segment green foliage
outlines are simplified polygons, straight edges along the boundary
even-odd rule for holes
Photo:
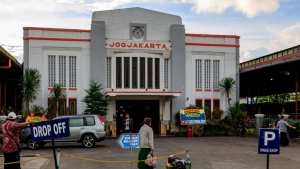
[[[229,113],[229,119],[230,119],[233,126],[237,128],[241,123],[244,124],[244,121],[247,115],[247,111],[246,113],[244,106],[243,108],[238,102],[236,103],[232,106],[230,107],[228,111]]]
[[[299,137],[300,135],[300,120],[292,119],[288,119],[288,123],[293,126],[297,128],[295,129],[288,128],[290,129],[288,129],[290,137],[294,137],[292,138]]]
[[[87,90],[85,90],[87,94],[83,100],[83,101],[86,105],[87,108],[86,108],[85,112],[88,113],[95,114],[99,114],[105,116],[107,111],[108,100],[107,97],[100,91],[102,90],[101,85],[94,81],[93,80],[90,84],[89,89]]]
[[[22,94],[25,102],[26,112],[27,113],[29,113],[29,106],[30,102],[32,102],[36,97],[38,93],[40,86],[40,82],[41,76],[38,70],[36,69],[26,69],[23,77],[22,84]]]
[[[31,112],[33,112],[37,115],[41,115],[39,116],[46,114],[47,114],[47,110],[40,106],[34,105],[33,105],[31,109]]]
[[[229,106],[230,104],[230,99],[231,101],[230,97],[230,93],[235,84],[235,80],[233,78],[229,77],[228,77],[220,81],[219,86],[225,90],[226,95],[228,103]]]
[[[52,89],[51,90],[50,95],[49,93],[50,99],[52,99],[56,104],[56,117],[58,116],[59,102],[61,99],[65,99],[66,96],[65,91],[62,87],[62,85],[60,84],[54,84]]]
[[[256,132],[257,134],[256,129],[256,128],[246,128],[246,136],[256,136]]]
[[[215,120],[221,120],[221,118],[224,113],[224,111],[219,109],[214,109],[214,111],[212,113],[212,119]]]
[[[289,93],[285,93],[281,94],[277,94],[266,96],[261,96],[257,98],[257,103],[274,103],[283,104],[290,100],[291,98],[291,94]]]

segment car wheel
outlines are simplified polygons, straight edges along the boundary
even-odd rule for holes
[[[90,148],[95,146],[95,141],[96,143],[95,137],[91,134],[87,134],[83,136],[82,141],[82,145],[86,148]]]
[[[40,144],[37,142],[36,142],[31,139],[30,138],[27,142],[27,147],[32,150],[36,150],[40,148]]]

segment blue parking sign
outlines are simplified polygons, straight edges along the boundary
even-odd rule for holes
[[[279,129],[265,128],[260,128],[259,131],[258,151],[259,154],[279,154],[280,152],[280,140]]]

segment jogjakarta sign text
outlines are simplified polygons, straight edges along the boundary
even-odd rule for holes
[[[106,48],[110,48],[127,49],[142,49],[159,50],[170,50],[171,48],[171,44],[168,42],[147,41],[141,41],[123,40],[107,40],[106,43]]]

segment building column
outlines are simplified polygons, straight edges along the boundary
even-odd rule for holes
[[[116,118],[115,120],[116,114],[116,103],[115,99],[111,99],[111,100],[108,105],[107,116],[106,114],[107,126],[107,130],[108,128],[107,132],[109,132],[106,134],[113,136],[111,137],[115,137],[117,136],[116,131]]]
[[[161,114],[160,118],[161,116],[160,123],[161,121],[160,127],[161,125],[161,130],[160,135],[162,136],[166,136],[168,131],[170,131],[170,113],[171,115],[170,110],[171,110],[170,107],[170,99],[168,98],[166,98],[161,100],[161,104],[160,104],[161,106],[160,111],[161,109]]]

